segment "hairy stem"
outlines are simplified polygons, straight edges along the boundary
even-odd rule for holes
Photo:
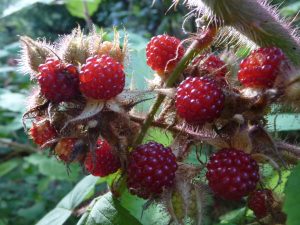
[[[191,60],[212,42],[214,37],[216,33],[216,29],[214,28],[208,28],[199,38],[195,39],[187,50],[185,54],[176,67],[166,82],[165,87],[171,87],[175,84],[179,77],[182,73]],[[140,132],[138,136],[133,145],[134,148],[136,146],[142,142],[153,120],[155,115],[159,109],[166,96],[161,94],[160,93],[157,97],[157,98],[143,124]]]

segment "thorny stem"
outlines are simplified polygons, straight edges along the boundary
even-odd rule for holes
[[[208,28],[200,37],[195,39],[187,50],[183,57],[179,62],[174,70],[168,79],[165,84],[165,87],[172,87],[176,82],[186,67],[192,59],[210,44],[211,44],[216,33],[216,29],[214,28]],[[155,102],[152,107],[143,124],[140,132],[138,136],[133,145],[133,149],[135,147],[142,142],[153,120],[155,115],[159,109],[166,96],[161,94],[160,93],[157,97]]]

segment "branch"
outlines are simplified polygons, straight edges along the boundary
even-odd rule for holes
[[[298,146],[286,143],[282,141],[278,141],[277,140],[276,145],[278,149],[278,150],[285,151],[289,152],[300,158],[300,146]]]

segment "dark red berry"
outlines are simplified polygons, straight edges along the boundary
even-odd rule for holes
[[[35,143],[40,146],[46,147],[48,146],[42,146],[45,144],[49,141],[53,139],[57,136],[57,133],[55,129],[51,125],[49,121],[50,120],[40,120],[39,122],[33,123],[31,129],[29,130],[29,134],[32,138]]]
[[[123,91],[125,84],[125,74],[123,70],[123,66],[118,62],[112,58],[106,55],[96,56],[88,58],[86,62],[82,67],[80,74],[80,89],[83,94],[87,97],[96,99],[105,100],[111,99]]]
[[[174,182],[175,174],[177,167],[176,157],[175,156],[170,148],[167,148],[160,144],[155,142],[151,142],[139,146],[130,153],[127,172],[127,184],[129,189],[131,193],[145,199],[156,196],[162,193],[164,189],[172,186]]]
[[[155,71],[159,74],[163,74],[171,72],[177,64],[179,60],[183,57],[184,53],[184,49],[182,45],[180,44],[180,40],[174,37],[167,35],[159,35],[154,37],[153,37],[147,45],[146,50],[147,64]]]
[[[274,201],[272,193],[272,191],[268,189],[261,189],[263,190],[258,190],[254,191],[249,195],[248,200],[248,205],[251,210],[253,210],[254,213],[256,217],[260,219],[261,218],[266,217]]]
[[[121,166],[120,160],[113,152],[111,147],[106,140],[98,139],[96,146],[95,152],[91,152],[91,150],[87,155],[85,161],[85,166],[86,168],[92,175],[97,176],[103,177],[113,173],[117,171]]]
[[[76,67],[70,64],[66,65],[59,60],[51,59],[47,59],[45,64],[40,65],[38,69],[39,73],[37,76],[38,82],[40,86],[41,92],[46,98],[52,102],[58,103],[64,101],[68,101],[76,97],[79,93],[79,86],[78,73]]]
[[[196,68],[194,72],[193,76],[207,76],[205,75],[214,76],[215,78],[219,78],[224,79],[225,76],[227,72],[227,69],[225,64],[218,56],[211,54],[204,54],[194,59],[192,63]]]
[[[270,88],[273,86],[277,76],[280,71],[281,66],[283,61],[285,60],[285,56],[281,49],[274,47],[267,47],[261,48],[255,50],[246,58],[242,61],[240,65],[240,69],[238,73],[238,78],[241,83],[246,87],[263,88]]]
[[[207,122],[211,122],[215,119],[219,117],[224,106],[225,97],[217,83],[213,79],[205,77],[188,77],[178,86],[176,96],[176,109],[179,116],[184,119],[189,123],[199,124],[203,124]]]
[[[256,185],[259,180],[259,167],[256,161],[252,159],[250,155],[242,151],[231,148],[225,148],[212,155],[207,166],[207,170],[206,176],[208,180],[209,186],[212,190],[216,196],[220,197],[227,200],[239,200],[243,197],[246,196],[255,189]]]

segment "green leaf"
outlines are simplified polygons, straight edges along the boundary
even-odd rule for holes
[[[300,188],[299,190],[300,184],[300,164],[298,164],[292,171],[287,182],[285,190],[285,199],[283,207],[283,211],[287,214],[287,225],[299,225],[300,217],[299,209],[300,195]]]
[[[164,211],[160,205],[156,204],[152,204],[146,209],[142,209],[146,202],[147,201],[132,195],[126,191],[122,194],[120,201],[121,201],[121,205],[129,211],[131,215],[132,215],[137,219],[144,225],[154,225],[158,224],[163,225],[168,225],[170,220],[170,218],[168,214],[164,212]]]
[[[24,9],[25,8],[29,7],[39,2],[47,4],[49,4],[55,0],[20,0],[18,1],[16,3],[16,1],[11,5],[5,9],[0,17],[1,18],[3,18],[20,11]]]
[[[159,143],[163,144],[164,146],[168,146],[172,143],[173,139],[172,134],[170,132],[157,128],[150,128],[148,132],[146,138],[142,141],[145,143],[149,142],[150,141],[154,141],[154,140]]]
[[[73,209],[79,205],[85,198],[94,188],[97,182],[98,182],[99,178],[100,177],[95,177],[91,175],[84,177],[76,186],[75,186],[73,190],[66,195],[58,204],[57,207],[69,209]],[[104,178],[100,178],[101,181],[102,179],[102,182],[106,182]]]
[[[22,94],[18,93],[14,93],[2,88],[0,88],[0,108],[15,112],[24,112],[25,106],[25,102],[26,96]]]
[[[113,197],[111,193],[110,192],[95,200],[94,204],[92,208],[86,217],[85,221],[80,221],[85,223],[82,224],[89,225],[130,225],[141,225],[141,223],[126,210],[120,203],[117,199]]]
[[[65,0],[66,7],[70,13],[72,15],[81,18],[86,18],[86,14],[84,4],[84,2],[86,2],[87,10],[89,16],[91,16],[97,11],[98,7],[101,2],[101,0]]]
[[[55,208],[45,215],[37,224],[38,225],[50,225],[54,224],[57,225],[61,225],[71,216],[72,212],[86,197],[94,188],[99,178],[91,175],[84,178],[75,186],[73,190],[66,195],[58,204]]]
[[[238,222],[244,217],[246,208],[244,206],[243,208],[237,209],[229,212],[224,215],[223,214],[220,218],[220,221],[223,223],[234,223]]]
[[[78,179],[78,174],[79,174],[81,170],[79,166],[80,165],[72,164],[70,166],[71,173],[68,173],[66,166],[62,163],[58,161],[55,157],[48,157],[44,155],[40,154],[33,154],[25,158],[26,161],[38,167],[40,173],[49,177],[53,179],[62,180],[66,180],[73,181]]]
[[[61,208],[55,208],[44,216],[36,225],[51,225],[55,224],[56,225],[60,225],[64,224],[65,221],[72,215],[72,211],[67,209]]]
[[[293,3],[287,6],[280,9],[280,12],[283,16],[288,17],[296,15],[299,12],[300,8],[300,2],[296,2],[294,3]]]
[[[295,114],[283,113],[284,114],[272,115],[267,116],[268,124],[268,130],[273,131],[287,131],[300,130],[300,119],[299,114]]]
[[[11,171],[15,168],[20,164],[20,161],[18,160],[11,160],[0,164],[0,177],[4,176],[5,175]]]

